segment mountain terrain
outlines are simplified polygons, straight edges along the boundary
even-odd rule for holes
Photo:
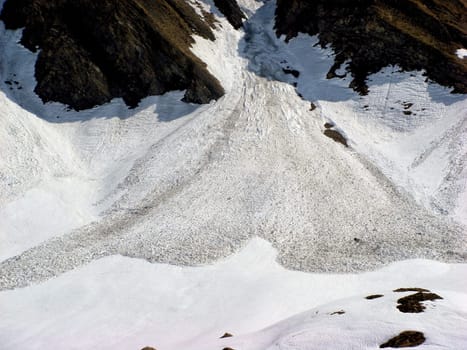
[[[194,34],[211,40],[215,40],[207,12],[205,18],[197,13],[196,9],[179,0],[157,1],[102,1],[98,3],[91,1],[45,1],[28,0],[24,1],[6,1],[0,17],[8,29],[25,28],[20,43],[32,51],[41,50],[35,66],[35,77],[38,83],[35,90],[44,102],[53,101],[62,102],[77,110],[89,108],[109,101],[115,97],[122,97],[129,106],[135,107],[143,97],[161,94],[171,90],[186,90],[184,98],[187,102],[206,103],[223,95],[224,91],[218,80],[209,73],[204,65],[190,50]],[[239,8],[222,1],[223,8],[235,22],[235,27],[241,25],[241,13]]]
[[[456,50],[467,46],[467,2],[463,0],[443,1],[439,0],[427,1],[412,0],[396,1],[361,0],[357,1],[334,0],[326,1],[279,0],[277,4],[276,17],[276,30],[279,35],[285,34],[288,41],[300,32],[318,36],[320,46],[330,45],[336,53],[335,61],[328,73],[328,77],[336,77],[336,71],[347,61],[347,69],[352,75],[351,87],[364,94],[368,87],[365,82],[368,75],[378,72],[385,66],[396,65],[405,71],[424,70],[427,77],[443,85],[452,87],[455,92],[467,93],[467,62],[456,55]]]
[[[419,349],[464,349],[467,343],[467,287],[464,276],[467,272],[467,130],[465,1],[362,1],[150,0],[88,1],[0,0],[0,310],[0,349],[179,349],[270,350],[414,348]]]

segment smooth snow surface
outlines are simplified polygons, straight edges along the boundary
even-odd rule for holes
[[[121,100],[78,113],[56,103],[43,105],[34,93],[33,68],[36,56],[17,44],[21,33],[4,30],[0,22],[0,226],[0,349],[55,349],[137,349],[147,344],[162,349],[217,349],[229,346],[235,349],[304,349],[329,348],[332,340],[334,349],[371,349],[408,327],[426,332],[428,344],[419,349],[463,349],[457,345],[466,343],[465,266],[417,259],[431,259],[454,263],[466,261],[467,185],[467,98],[425,81],[421,73],[401,73],[393,66],[369,78],[370,95],[361,98],[348,88],[349,79],[324,79],[333,62],[332,51],[315,47],[316,39],[302,35],[287,44],[273,33],[274,2],[240,0],[240,6],[250,16],[243,31],[236,31],[220,16],[215,43],[199,38],[193,49],[225,87],[226,95],[217,102],[201,106],[182,103],[183,90],[145,99],[138,108],[129,111]],[[404,315],[395,308],[394,287],[429,287],[446,298],[419,315]],[[349,149],[322,135],[326,121],[348,139]],[[287,271],[284,267],[305,271],[341,273],[373,270],[399,260],[379,271],[344,275],[309,274]],[[242,336],[229,340],[215,340],[227,330]],[[386,297],[369,302],[362,297],[379,291]],[[283,68],[300,70],[298,79],[284,73]],[[312,310],[289,320],[281,321],[305,310]],[[347,312],[342,315],[329,315],[341,309]],[[245,248],[240,252],[218,263],[213,263]],[[207,10],[214,2],[204,1]]]
[[[269,243],[255,238],[240,252],[214,265],[192,268],[149,263],[144,261],[117,256],[107,257],[43,283],[18,290],[1,292],[2,318],[0,329],[0,342],[3,350],[27,349],[31,350],[48,348],[56,350],[87,349],[117,350],[140,349],[150,344],[159,350],[192,349],[218,350],[227,347],[243,350],[288,350],[323,349],[350,350],[375,349],[387,340],[405,330],[417,330],[425,333],[428,342],[416,349],[463,349],[467,341],[467,280],[458,277],[467,274],[467,265],[451,265],[423,260],[414,260],[396,263],[377,271],[354,275],[325,275],[288,271],[275,262],[276,253]],[[428,288],[445,299],[425,303],[427,310],[419,314],[403,314],[396,307],[398,298],[414,293],[393,293],[393,289],[414,286]],[[368,300],[364,297],[375,294],[383,294],[383,298]],[[218,339],[226,332],[233,334],[232,338]],[[334,313],[343,310],[344,314]]]

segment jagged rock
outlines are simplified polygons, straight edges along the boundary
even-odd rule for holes
[[[243,21],[246,17],[244,13],[240,9],[236,0],[214,0],[214,3],[219,10],[227,19],[232,26],[236,29],[242,28]]]
[[[456,57],[456,50],[467,46],[467,12],[465,0],[433,0],[429,1],[413,0],[316,0],[312,1],[298,0],[278,0],[276,12],[276,30],[278,35],[285,34],[287,41],[301,32],[319,36],[321,46],[330,45],[336,53],[335,63],[330,69],[327,77],[338,77],[336,71],[344,62],[349,61],[348,69],[354,78],[349,86],[362,94],[367,94],[366,77],[370,75],[389,65],[398,65],[404,70],[425,70],[428,77],[442,85],[454,87],[454,92],[467,93],[467,60]]]
[[[6,0],[0,17],[5,23],[7,29],[25,28],[21,42],[24,46],[33,51],[40,49],[35,72],[37,83],[35,91],[44,102],[53,101],[62,102],[78,110],[89,108],[106,102],[115,97],[122,97],[128,105],[134,107],[146,96],[162,94],[171,90],[187,90],[184,100],[189,102],[206,103],[223,95],[224,91],[218,80],[208,72],[204,63],[190,52],[190,45],[194,42],[191,35],[196,34],[211,40],[216,39],[210,27],[187,3],[181,0],[122,0],[118,1],[104,0],[99,1],[83,0]]]

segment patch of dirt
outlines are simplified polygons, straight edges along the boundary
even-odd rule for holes
[[[8,29],[24,28],[21,44],[33,52],[40,50],[35,68],[36,86],[35,91],[44,102],[55,101],[63,103],[77,110],[86,109],[107,102],[116,97],[122,97],[127,105],[134,107],[146,96],[159,95],[172,90],[186,90],[184,101],[196,103],[207,103],[222,96],[224,91],[218,80],[209,73],[204,63],[191,52],[190,47],[194,42],[192,35],[196,34],[212,41],[215,37],[210,27],[189,4],[182,0],[123,0],[119,1],[103,0],[6,0],[0,17]]]
[[[380,348],[389,348],[387,347],[396,348],[415,347],[420,345],[424,343],[426,339],[422,332],[414,331],[405,331],[394,337],[383,344],[380,345]]]
[[[432,301],[440,299],[444,299],[442,297],[434,293],[422,292],[418,292],[408,296],[403,297],[398,300],[398,304],[397,308],[404,313],[419,313],[423,312],[426,308],[422,303],[424,301]]]
[[[144,347],[144,348],[140,350],[157,350],[155,348],[151,347]]]
[[[332,123],[326,122],[324,125],[324,126],[326,129],[330,129],[334,127],[334,124]]]
[[[464,0],[339,0],[278,0],[276,12],[276,32],[278,36],[286,34],[286,42],[301,32],[319,36],[319,45],[323,47],[330,45],[336,54],[334,65],[329,69],[328,78],[341,77],[336,72],[344,62],[349,62],[346,68],[353,78],[349,86],[361,94],[368,93],[367,77],[387,66],[398,65],[403,71],[424,70],[428,78],[442,85],[452,87],[454,92],[467,94],[467,60],[459,59],[455,53],[458,48],[467,47],[467,8]]]
[[[220,339],[226,338],[233,337],[233,335],[229,333],[225,332],[227,333],[223,333],[225,334],[221,336]]]
[[[331,129],[327,129],[324,131],[324,135],[345,146],[346,147],[348,147],[348,144],[346,138],[339,132],[335,130]]]
[[[374,294],[376,295],[370,295],[365,297],[365,299],[371,300],[383,297],[385,295],[378,294]]]

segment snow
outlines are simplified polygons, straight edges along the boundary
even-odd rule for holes
[[[313,47],[317,39],[301,35],[287,44],[273,33],[274,2],[243,0],[238,3],[250,17],[243,31],[236,31],[221,17],[215,43],[198,37],[193,49],[227,90],[224,98],[203,107],[182,103],[183,90],[144,99],[138,108],[130,111],[119,98],[97,108],[77,113],[58,103],[43,104],[33,93],[35,82],[32,69],[36,56],[17,44],[21,32],[5,31],[0,22],[0,146],[2,153],[0,160],[0,348],[5,349],[95,349],[137,349],[147,345],[162,349],[296,349],[325,348],[342,349],[372,349],[407,328],[426,332],[427,343],[419,349],[463,348],[467,341],[467,292],[465,263],[467,210],[467,98],[425,81],[421,73],[402,73],[394,66],[370,77],[370,95],[361,98],[348,88],[349,78],[328,80],[324,78],[333,61],[332,51]],[[425,287],[445,298],[430,304],[424,314],[401,314],[395,307],[398,287]],[[326,138],[322,133],[328,120],[349,139],[350,150]],[[287,67],[301,71],[298,80],[282,72]],[[368,302],[365,295],[382,293],[385,297]],[[235,334],[235,338],[218,340],[225,331]],[[208,9],[214,3],[207,1],[201,4]],[[319,107],[310,112],[310,101]],[[19,81],[11,87],[5,81]],[[330,315],[342,309],[346,314]]]
[[[318,39],[301,33],[287,43],[277,38],[273,30],[274,2],[269,2],[256,12],[248,24],[246,40],[247,44],[246,56],[251,57],[248,68],[258,74],[297,85],[297,92],[316,105],[323,122],[332,122],[348,139],[352,148],[367,158],[394,183],[415,198],[418,203],[435,212],[450,216],[463,223],[467,223],[467,211],[462,209],[467,193],[467,179],[465,175],[467,152],[467,100],[464,95],[452,95],[449,90],[427,81],[422,72],[400,72],[399,67],[389,67],[369,77],[370,93],[366,96],[361,96],[347,87],[351,80],[350,73],[343,79],[326,79],[326,74],[333,63],[334,53],[329,49],[324,50],[317,46]],[[283,73],[282,68],[299,70],[300,74],[298,79]],[[337,74],[346,74],[345,62]]]
[[[137,159],[142,156],[153,143],[164,138],[185,122],[184,118],[177,119],[194,111],[199,107],[179,102],[184,92],[174,92],[161,96],[147,98],[135,111],[130,111],[121,100],[117,99],[103,106],[78,113],[67,109],[63,105],[56,103],[44,105],[32,91],[36,83],[34,78],[33,69],[36,56],[17,44],[22,32],[5,31],[0,21],[0,50],[2,54],[0,61],[1,82],[0,105],[3,112],[0,145],[3,154],[0,160],[0,221],[0,236],[2,243],[0,247],[0,260],[11,257],[52,237],[64,234],[94,221],[127,190],[118,187]],[[16,81],[21,83],[11,88],[5,81]]]
[[[352,349],[373,349],[401,331],[411,329],[424,331],[428,343],[418,349],[461,349],[467,342],[467,281],[458,277],[467,274],[467,265],[451,265],[425,260],[413,260],[395,263],[375,272],[342,275],[310,274],[286,270],[275,261],[277,253],[265,240],[253,239],[243,250],[213,265],[197,267],[182,267],[160,264],[151,264],[141,260],[115,256],[98,260],[41,284],[13,291],[0,292],[0,303],[2,307],[2,323],[0,329],[0,341],[3,349],[40,349],[46,346],[53,349],[92,349],[99,343],[99,348],[116,350],[139,349],[149,345],[160,349],[221,349],[228,346],[237,349],[290,349],[301,350],[315,348]],[[412,293],[395,293],[391,290],[402,287],[424,287],[440,295],[445,299],[426,303],[427,311],[420,314],[403,314],[396,309],[396,299]],[[368,301],[365,296],[378,293],[385,297]],[[219,339],[226,331],[234,334],[233,338]],[[344,309],[345,314],[331,314]]]
[[[457,55],[459,59],[463,59],[467,57],[467,49],[461,48],[463,49],[460,49],[456,50],[456,55]]]

